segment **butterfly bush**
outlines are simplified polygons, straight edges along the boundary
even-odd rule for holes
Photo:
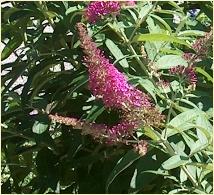
[[[85,13],[85,17],[89,22],[94,23],[100,19],[104,16],[111,14],[116,15],[118,14],[121,8],[121,6],[119,2],[115,1],[93,1],[95,2],[90,2],[87,7]]]
[[[85,19],[91,23],[95,23],[104,17],[110,15],[117,16],[119,13],[123,5],[128,6],[134,6],[135,4],[135,0],[131,0],[129,1],[94,1],[89,3],[85,11],[84,15]]]
[[[102,139],[104,138],[106,142],[110,143],[123,142],[135,132],[134,130],[142,126],[160,126],[164,118],[151,102],[150,98],[144,93],[128,83],[126,76],[117,70],[115,66],[105,57],[103,52],[99,49],[89,36],[86,29],[83,24],[79,23],[78,22],[77,27],[79,34],[81,45],[85,54],[84,61],[87,65],[89,76],[89,87],[93,94],[93,95],[102,100],[106,108],[117,109],[121,111],[120,121],[116,124],[110,127],[103,124],[88,123],[85,121],[79,121],[76,119],[70,118],[63,119],[63,117],[51,115],[51,119],[61,123],[73,126],[73,127],[83,129],[83,134],[89,134],[96,138]]]

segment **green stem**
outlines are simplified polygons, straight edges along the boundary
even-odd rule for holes
[[[149,76],[148,71],[146,67],[142,62],[138,56],[136,52],[131,44],[131,43],[126,36],[124,32],[120,29],[120,35],[123,39],[127,45],[128,47],[131,51],[138,63],[141,67],[147,76]],[[163,139],[162,140],[161,135],[158,135],[159,139],[162,143],[166,151],[172,156],[176,155],[176,154],[174,150],[168,141],[169,140]],[[162,99],[166,101],[170,106],[175,108],[181,112],[183,112],[183,109],[178,105],[171,100],[162,95],[163,94],[157,93],[158,96]],[[183,166],[185,165],[181,166],[181,169],[185,172],[187,176],[195,187],[199,185],[198,184],[194,177],[191,174],[186,167],[187,166]],[[153,84],[157,87],[157,86],[153,78],[149,77]],[[137,27],[133,32],[130,38],[130,41],[134,34],[135,33],[138,26],[138,24]],[[156,5],[155,3],[153,6]]]
[[[174,102],[174,99],[175,101],[177,94],[177,90],[174,94],[173,92],[172,100],[171,100],[169,109],[167,117],[166,124],[168,124],[169,123],[172,112],[173,107],[172,106],[172,102]],[[165,128],[162,135],[163,135],[163,139],[166,140],[167,138],[167,128]]]
[[[125,34],[121,29],[120,31],[121,35],[123,39],[132,53],[134,57],[137,61],[140,66],[146,75],[149,76],[146,66],[144,65],[138,56],[136,52],[130,42]]]
[[[181,112],[184,112],[183,108],[181,107],[171,100],[166,98],[166,97],[161,94],[157,92],[156,94],[163,100],[167,102],[166,103],[170,105],[177,110]]]

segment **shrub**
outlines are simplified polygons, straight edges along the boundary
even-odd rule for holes
[[[2,193],[152,193],[212,193],[212,116],[213,112],[212,99],[212,42],[212,3],[207,1],[202,2],[143,2],[128,1],[120,2],[82,2],[58,1],[12,2],[7,1],[1,4],[2,25],[2,123]]]

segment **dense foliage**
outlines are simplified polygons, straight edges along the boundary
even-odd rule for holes
[[[2,193],[200,193],[212,193],[213,180],[212,175],[212,129],[213,119],[212,90],[213,86],[212,69],[212,36],[213,5],[210,1],[197,2],[193,1],[189,2],[160,1],[154,2],[139,1],[115,2],[92,2],[52,1],[2,2],[1,7],[2,22],[1,42],[3,46],[1,57],[2,81],[1,156]]]

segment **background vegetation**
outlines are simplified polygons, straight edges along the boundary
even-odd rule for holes
[[[195,62],[196,73],[198,81],[195,89],[187,89],[183,83],[168,71],[172,67],[179,65],[187,66],[188,62],[181,57],[184,52],[195,52],[191,46],[198,38],[204,38],[211,29],[213,12],[212,2],[205,1],[201,2],[137,2],[135,6],[124,6],[117,17],[108,17],[93,24],[88,23],[82,16],[88,2],[72,2],[66,1],[50,2],[2,2],[1,7],[2,20],[1,29],[1,39],[3,46],[1,55],[2,63],[1,67],[2,71],[1,109],[2,115],[1,122],[1,157],[2,193],[212,193],[212,124],[213,120],[212,89],[213,85],[212,72],[212,50],[211,46],[203,59]],[[154,103],[166,117],[166,126],[161,129],[142,128],[138,130],[137,138],[147,140],[149,144],[147,154],[143,156],[134,151],[132,147],[120,144],[113,146],[97,142],[89,135],[83,136],[80,131],[64,125],[52,122],[48,117],[48,113],[58,113],[64,116],[70,116],[100,123],[113,124],[117,119],[117,113],[105,109],[102,102],[93,98],[88,87],[88,75],[86,67],[82,64],[83,54],[79,41],[79,37],[75,26],[77,22],[84,22],[92,38],[111,60],[119,70],[128,76],[130,82],[149,94],[152,98]],[[165,80],[169,82],[171,87],[163,88],[154,84],[159,77],[154,75],[155,70]],[[12,54],[16,57],[14,61],[7,61]]]

